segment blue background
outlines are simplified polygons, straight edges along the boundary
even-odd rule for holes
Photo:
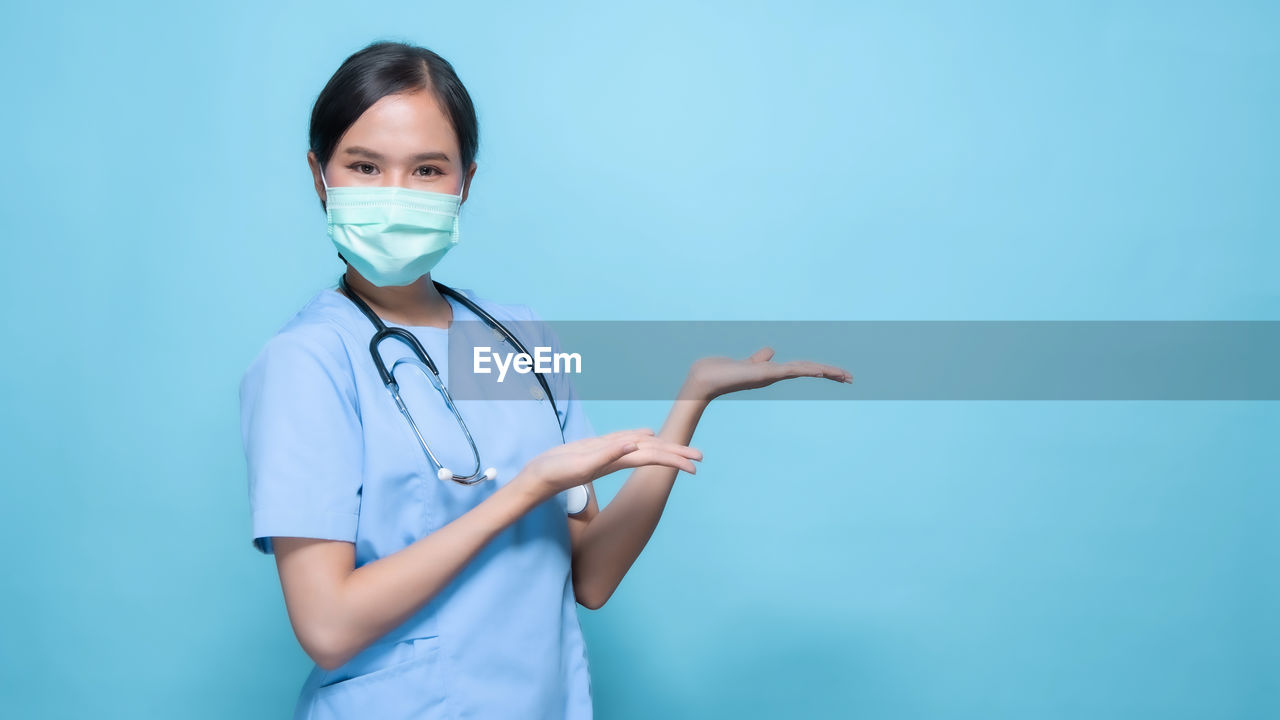
[[[1270,3],[817,3],[505,3],[22,3],[9,6],[0,33],[7,166],[0,176],[4,232],[4,497],[0,703],[8,717],[286,717],[308,666],[288,624],[273,562],[252,550],[236,391],[239,376],[269,335],[340,272],[304,159],[310,104],[341,60],[375,38],[423,43],[452,61],[477,102],[481,125],[480,167],[462,217],[463,240],[435,276],[500,301],[527,303],[549,319],[1278,319],[1280,12]],[[707,456],[697,477],[682,476],[651,544],[603,610],[582,611],[599,717],[1135,718],[1280,717],[1277,404],[1240,402],[747,402],[713,404],[694,440]],[[597,431],[662,423],[661,403],[590,403]],[[597,483],[607,499],[624,478]]]

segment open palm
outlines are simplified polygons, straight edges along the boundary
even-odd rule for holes
[[[803,377],[817,377],[845,383],[852,383],[852,374],[843,368],[810,361],[797,360],[778,363],[770,361],[775,352],[769,347],[764,347],[743,360],[720,356],[701,358],[693,364],[686,385],[686,390],[696,396],[710,399],[720,395],[750,389],[766,387],[784,379]]]
[[[702,460],[702,453],[696,449],[656,437],[652,429],[635,429],[615,432],[554,446],[531,459],[526,465],[523,472],[543,485],[549,493],[559,492],[591,481],[622,469],[651,465],[661,465],[678,469],[692,474],[697,472],[693,460]]]

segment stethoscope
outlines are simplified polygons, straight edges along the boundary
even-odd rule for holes
[[[430,461],[436,469],[439,480],[451,480],[466,485],[472,485],[482,481],[495,479],[498,474],[496,469],[491,467],[483,471],[478,449],[474,440],[441,379],[436,366],[417,338],[404,328],[388,327],[349,286],[344,274],[341,278],[341,287],[345,294],[375,326],[376,331],[371,340],[369,349],[382,381],[392,396],[399,410],[409,424]],[[431,450],[401,396],[399,386],[394,377],[394,369],[401,363],[408,363],[418,367],[429,380],[453,415],[470,445],[474,461],[474,468],[470,475],[458,475],[442,463]],[[486,311],[460,293],[438,282],[432,282],[439,292],[458,301],[506,339],[519,352],[529,356],[528,351],[512,333]],[[419,362],[406,359],[396,360],[389,372],[378,350],[379,343],[390,338],[398,339],[410,346]],[[556,404],[548,383],[542,373],[534,372],[550,403],[563,441],[564,437]],[[584,487],[579,487],[577,497],[569,504],[585,506],[581,496],[587,493]],[[571,513],[579,512],[579,510],[570,509]]]

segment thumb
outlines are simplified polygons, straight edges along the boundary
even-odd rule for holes
[[[770,360],[774,354],[774,350],[770,347],[766,346],[750,355],[747,359],[748,362],[758,363]]]

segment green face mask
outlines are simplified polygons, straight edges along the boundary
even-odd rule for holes
[[[404,188],[399,186],[328,186],[321,169],[321,176],[326,192],[326,206],[329,236],[343,257],[364,277],[377,286],[408,285],[430,271],[459,240],[459,211],[465,180],[457,195]]]

